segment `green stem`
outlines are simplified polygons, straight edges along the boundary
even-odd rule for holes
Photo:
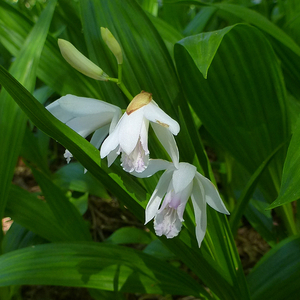
[[[117,83],[117,84],[122,91],[129,100],[130,102],[133,98],[133,97],[128,90],[124,84],[122,80],[122,64],[118,64],[118,78],[108,78],[108,81],[111,81]]]

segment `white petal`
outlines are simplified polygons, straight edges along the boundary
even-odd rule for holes
[[[71,113],[75,116],[80,116],[88,114],[102,114],[107,112],[114,113],[121,110],[120,109],[120,108],[116,106],[106,102],[100,100],[89,98],[84,97],[80,97],[68,94],[69,95],[64,96],[57,100],[59,102],[60,106],[62,109]]]
[[[107,155],[108,167],[110,167],[115,160],[119,154],[118,149],[119,151],[119,147],[116,148]]]
[[[193,186],[193,182],[191,182],[184,190],[179,193],[180,195],[181,202],[177,209],[177,213],[180,220],[183,221],[184,221],[183,216],[184,211],[188,200],[191,195]]]
[[[177,193],[183,190],[184,189],[192,182],[197,170],[196,167],[188,163],[179,163],[178,169],[175,170],[173,174],[172,181],[175,193]]]
[[[119,143],[119,138],[118,140],[119,132],[119,127],[117,126],[113,131],[104,141],[102,145],[100,150],[100,154],[101,158],[102,158],[106,157],[109,153],[113,151],[118,147]]]
[[[74,118],[74,115],[67,111],[62,109],[60,105],[58,99],[47,106],[46,107],[47,110],[54,116],[59,120],[64,123],[65,123]]]
[[[68,126],[82,136],[85,137],[101,127],[105,126],[105,125],[109,124],[112,118],[112,114],[108,112],[105,116],[99,117],[99,115],[89,115],[81,116],[74,118],[66,123],[67,127]]]
[[[179,160],[179,153],[176,142],[172,133],[166,128],[156,123],[151,123],[151,125],[157,137],[162,145],[166,150],[174,164],[176,168],[178,168]]]
[[[99,149],[103,141],[106,137],[108,133],[110,124],[108,124],[96,130],[93,135],[90,141],[90,142],[95,148]]]
[[[149,154],[148,145],[148,135],[149,121],[147,119],[143,118],[142,127],[141,125],[140,140],[141,144],[144,150],[146,155]]]
[[[205,193],[205,200],[207,204],[217,211],[221,213],[227,214],[229,215],[230,214],[226,208],[217,190],[211,181],[199,173],[197,171],[196,176],[196,178],[202,185],[204,189]]]
[[[172,165],[172,163],[168,161],[160,159],[150,159],[147,167],[144,171],[139,173],[137,172],[131,172],[131,174],[139,178],[144,178],[149,177],[162,170],[166,170],[168,168]]]
[[[175,135],[177,135],[180,130],[180,127],[178,123],[168,115],[161,109],[158,106],[154,101],[151,101],[148,105],[144,106],[144,116],[150,121],[161,125],[167,128]]]
[[[119,132],[119,141],[122,151],[124,151],[128,156],[133,151],[136,146],[140,136],[142,124],[143,124],[143,108],[137,110],[129,115],[125,112],[121,120],[123,120],[122,121],[118,123],[117,127],[120,127]]]
[[[159,207],[160,204],[162,199],[166,193],[170,182],[171,181],[172,173],[174,171],[167,169],[160,178],[156,187],[149,201],[145,210],[145,224],[152,220],[158,211]]]
[[[200,247],[205,235],[206,231],[207,223],[206,208],[206,204],[204,198],[204,189],[199,181],[195,180],[194,182],[193,189],[191,196],[192,201],[194,209],[196,226],[196,236],[198,244],[199,248]]]

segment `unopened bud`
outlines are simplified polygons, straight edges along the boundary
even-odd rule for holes
[[[134,97],[128,106],[126,110],[126,113],[129,115],[135,111],[146,105],[150,103],[152,99],[152,94],[144,91],[142,91],[142,92]]]
[[[119,65],[123,63],[123,59],[122,52],[121,48],[118,42],[109,30],[106,28],[101,27],[101,35],[104,41],[116,58]]]
[[[85,56],[79,51],[69,42],[65,40],[61,39],[58,39],[58,45],[60,49],[62,55],[67,62],[74,68],[83,74],[94,79],[103,81],[107,81],[109,77],[104,71]]]

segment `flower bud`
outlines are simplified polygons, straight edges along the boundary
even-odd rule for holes
[[[94,79],[103,81],[107,81],[109,77],[101,68],[96,65],[79,51],[69,42],[65,40],[61,39],[58,39],[58,45],[60,49],[62,55],[67,62],[74,68],[83,74]]]
[[[121,48],[118,42],[109,30],[106,28],[101,27],[101,35],[104,41],[107,45],[116,58],[119,65],[123,63],[123,59],[122,52]]]
[[[129,115],[140,108],[150,103],[152,99],[152,94],[144,91],[142,91],[142,92],[134,97],[128,106],[126,110],[126,113]]]

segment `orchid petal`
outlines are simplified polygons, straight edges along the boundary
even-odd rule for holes
[[[149,153],[148,146],[148,135],[149,121],[144,118],[143,119],[143,120],[140,133],[140,141],[142,146],[144,150],[146,155],[150,154]]]
[[[144,117],[143,116],[143,108],[142,108],[135,111],[129,115],[125,112],[122,118],[121,119],[122,121],[116,126],[120,128],[119,131],[119,136],[118,136],[121,149],[128,155],[133,151],[137,144],[139,138]]]
[[[64,123],[65,123],[74,118],[74,115],[72,114],[68,111],[62,109],[58,100],[57,100],[46,106],[46,109],[54,116],[59,120]]]
[[[107,155],[108,167],[110,167],[115,160],[119,154],[118,149],[119,151],[119,147],[117,147],[113,150]]]
[[[80,116],[90,114],[102,114],[108,112],[115,113],[115,112],[120,110],[120,108],[116,106],[106,102],[99,100],[90,98],[74,96],[75,95],[68,94],[58,99],[59,104],[62,109],[71,113],[75,116]]]
[[[177,213],[180,220],[182,222],[184,221],[183,216],[184,211],[188,200],[191,195],[193,186],[193,182],[191,182],[184,190],[179,193],[180,195],[180,200],[181,200],[179,205],[177,209]]]
[[[166,193],[170,182],[172,177],[172,172],[174,172],[170,169],[167,169],[160,178],[156,187],[149,201],[145,210],[145,224],[146,224],[151,220],[152,220],[157,213],[162,199]]]
[[[104,126],[110,123],[112,116],[109,112],[107,114],[100,118],[98,114],[92,115],[87,115],[74,118],[66,123],[67,127],[68,126],[82,136],[85,137],[87,136],[99,128]]]
[[[139,173],[134,171],[135,172],[131,172],[131,174],[139,178],[144,178],[149,177],[162,170],[166,170],[167,168],[171,167],[172,163],[168,161],[160,159],[150,159],[147,167],[144,171]]]
[[[192,182],[197,170],[196,167],[190,164],[186,163],[179,163],[179,168],[174,171],[172,179],[172,183],[174,188],[175,193],[178,193],[183,190]]]
[[[197,172],[196,174],[196,178],[202,185],[205,191],[205,200],[207,204],[217,211],[224,214],[230,214],[223,202],[217,190],[211,181],[199,173]]]
[[[107,155],[118,147],[119,143],[119,138],[118,140],[119,132],[119,128],[121,128],[117,126],[113,132],[105,139],[102,145],[100,150],[100,154],[101,158],[103,158],[107,156]]]
[[[171,134],[177,135],[180,130],[180,127],[178,123],[168,115],[161,109],[159,107],[153,100],[150,103],[145,106],[144,107],[144,116],[150,121],[154,123],[156,123],[164,127],[169,128],[167,129],[173,133]]]
[[[176,168],[178,168],[179,160],[179,153],[178,148],[173,135],[168,129],[156,123],[151,123],[151,125],[157,137],[162,145],[166,150],[174,164]]]
[[[195,228],[198,245],[200,247],[203,240],[206,232],[207,222],[206,207],[206,203],[204,199],[205,195],[204,189],[200,181],[196,180],[195,179],[191,196],[195,215],[196,229]]]
[[[108,124],[96,130],[93,135],[90,141],[90,142],[95,148],[99,149],[102,143],[106,137],[108,133],[110,124]]]

